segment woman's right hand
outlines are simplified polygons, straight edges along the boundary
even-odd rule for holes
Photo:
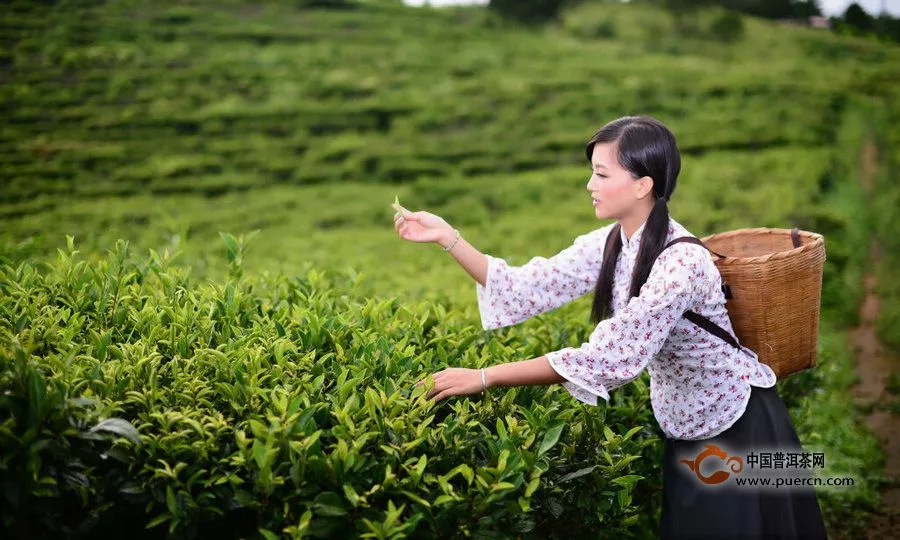
[[[401,238],[415,242],[437,242],[448,234],[448,231],[453,231],[453,227],[448,224],[443,218],[427,211],[420,211],[412,212],[401,207],[401,211],[394,215],[395,229]]]

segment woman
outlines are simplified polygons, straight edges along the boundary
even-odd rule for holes
[[[598,220],[615,219],[613,223],[576,237],[572,245],[551,258],[535,257],[519,268],[476,250],[441,218],[428,212],[400,210],[394,224],[400,237],[415,242],[438,242],[475,278],[478,306],[484,330],[513,325],[594,291],[591,319],[596,325],[587,342],[578,347],[566,347],[534,359],[493,365],[484,369],[449,368],[435,373],[427,396],[436,400],[483,391],[486,387],[561,383],[574,398],[594,406],[599,396],[608,401],[609,391],[630,381],[647,369],[650,375],[652,409],[665,438],[663,500],[659,534],[663,538],[827,538],[813,488],[772,490],[745,486],[728,490],[712,485],[736,470],[724,466],[726,457],[766,451],[800,452],[801,446],[787,410],[775,388],[776,374],[747,347],[735,348],[682,316],[688,309],[701,314],[733,334],[718,270],[706,248],[686,242],[665,246],[675,238],[692,235],[669,215],[667,206],[680,171],[680,155],[673,133],[658,120],[645,116],[626,116],[606,124],[588,141],[585,152],[593,170],[587,185]],[[719,459],[718,475],[699,467],[701,461],[714,464]]]

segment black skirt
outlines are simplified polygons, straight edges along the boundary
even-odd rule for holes
[[[751,393],[745,412],[735,423],[719,435],[704,440],[686,440],[665,438],[663,473],[663,496],[659,533],[662,540],[677,539],[826,539],[825,526],[813,487],[792,485],[788,488],[754,487],[746,484],[748,476],[764,473],[754,462],[752,471],[746,461],[755,462],[751,455],[772,454],[771,450],[802,454],[803,449],[786,407],[774,386],[769,388],[751,386]],[[790,471],[793,476],[814,476],[809,467],[802,471],[795,468]],[[742,477],[745,485],[737,485],[738,477]],[[698,475],[694,466],[703,463]],[[734,459],[730,456],[739,456],[741,463]]]

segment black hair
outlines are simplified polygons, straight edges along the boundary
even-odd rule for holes
[[[617,162],[636,180],[648,175],[653,181],[653,192],[656,202],[645,223],[631,281],[629,298],[637,296],[650,273],[653,263],[662,251],[668,236],[669,216],[667,203],[676,185],[676,180],[681,168],[680,154],[674,135],[663,123],[649,116],[625,116],[609,122],[597,131],[586,144],[586,155],[589,163],[592,159],[594,144],[615,142]],[[597,281],[590,320],[595,324],[610,316],[615,267],[622,245],[619,222],[610,229]]]

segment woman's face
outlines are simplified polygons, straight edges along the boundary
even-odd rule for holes
[[[646,203],[645,198],[651,195],[653,183],[651,178],[646,176],[636,180],[629,171],[621,167],[615,156],[616,148],[615,143],[598,143],[593,146],[592,171],[587,187],[592,196],[596,216],[600,219],[620,218],[630,215],[638,205]]]

